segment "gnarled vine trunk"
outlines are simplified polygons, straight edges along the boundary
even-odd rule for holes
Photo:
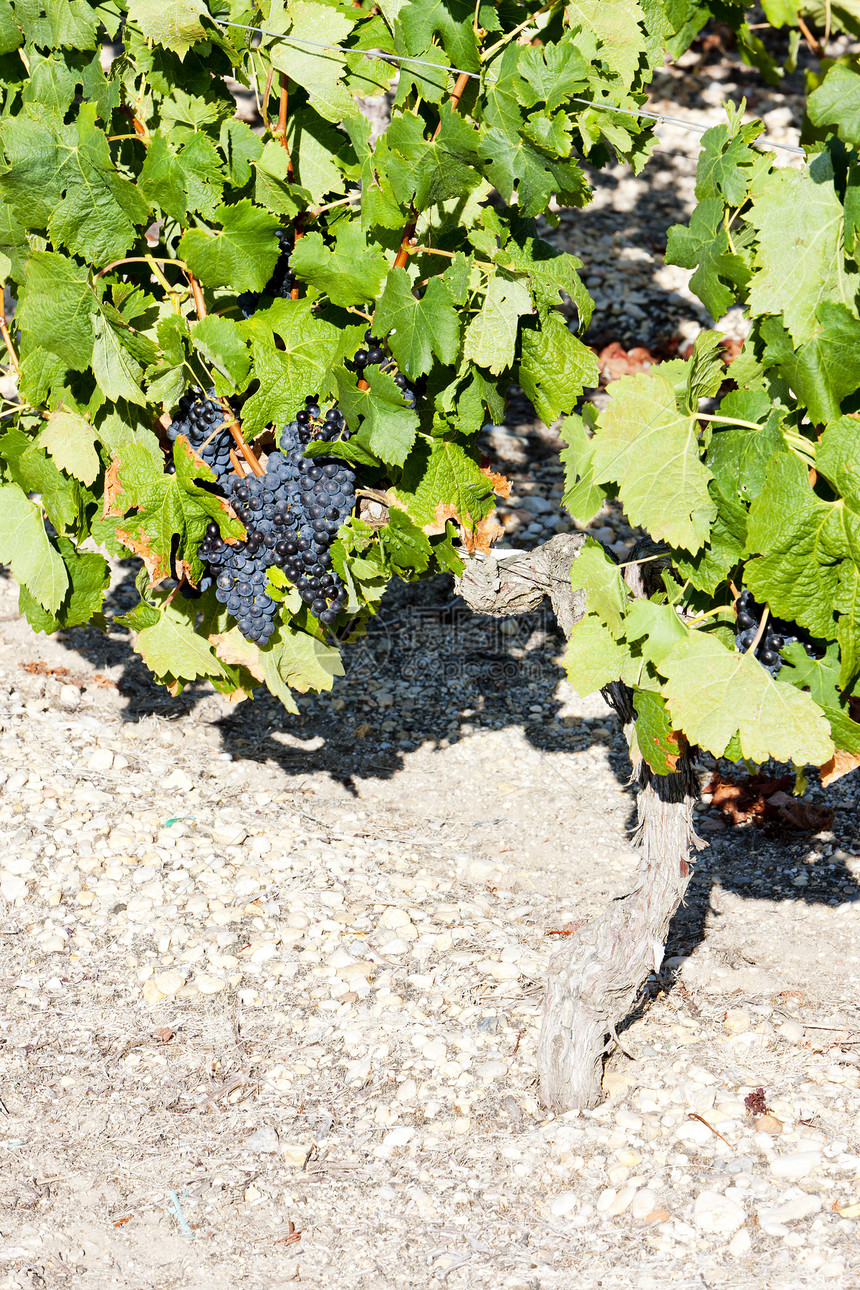
[[[538,1052],[541,1093],[544,1104],[558,1111],[593,1107],[602,1100],[603,1060],[609,1039],[633,1007],[648,973],[659,969],[670,921],[683,897],[690,879],[690,847],[699,845],[692,828],[692,814],[697,791],[690,755],[685,751],[673,775],[657,776],[644,761],[635,768],[639,779],[637,843],[641,852],[635,890],[611,904],[602,916],[583,925],[559,950],[550,963]],[[561,535],[530,552],[517,553],[505,558],[475,556],[467,564],[457,589],[472,611],[493,616],[511,616],[534,610],[547,595],[566,639],[585,611],[585,593],[571,589],[570,569],[586,539],[582,534]],[[634,715],[629,690],[617,683],[605,693],[629,734]],[[625,569],[634,596],[648,594],[640,579],[640,565]]]

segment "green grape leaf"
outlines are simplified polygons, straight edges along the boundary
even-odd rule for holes
[[[556,194],[560,204],[568,206],[582,206],[590,192],[585,176],[574,158],[566,159],[572,152],[572,142],[566,134],[558,135],[563,123],[560,118],[554,122],[541,117],[549,131],[555,125],[555,137],[529,137],[525,132],[510,133],[497,128],[487,130],[481,138],[479,149],[486,176],[509,203],[516,196],[517,209],[525,216],[534,216],[542,213],[552,195]]]
[[[24,41],[23,33],[17,24],[9,0],[0,0],[0,55],[12,53],[22,45]]]
[[[573,626],[569,639],[564,666],[569,681],[580,697],[586,697],[621,677],[628,659],[627,650],[614,639],[609,630],[596,616],[589,614]]]
[[[600,543],[589,536],[573,562],[571,570],[571,582],[573,590],[586,590],[588,610],[598,616],[607,625],[613,636],[618,637],[623,631],[625,615],[629,600],[629,594],[623,580],[619,566],[609,557]]]
[[[785,646],[780,653],[785,662],[779,674],[781,681],[786,681],[801,689],[808,690],[814,701],[824,709],[837,709],[840,703],[839,684],[840,659],[838,645],[830,643],[823,658],[817,660],[809,657],[800,641]]]
[[[135,648],[155,676],[161,680],[191,681],[201,678],[213,678],[227,675],[225,667],[206,640],[196,629],[197,602],[185,602],[179,596],[159,607],[157,622],[137,627]],[[134,618],[130,620],[127,625],[135,628],[137,624]]]
[[[730,392],[721,402],[720,413],[730,418],[762,423],[758,429],[736,426],[721,426],[718,416],[714,421],[712,438],[706,454],[706,461],[723,496],[728,499],[738,496],[750,502],[759,495],[764,485],[768,464],[775,453],[787,451],[780,427],[784,412],[779,406],[773,407],[772,401],[764,391],[739,390]]]
[[[860,383],[860,321],[843,305],[825,301],[818,305],[816,333],[805,343],[796,347],[778,318],[765,318],[759,331],[766,344],[763,361],[767,367],[775,367],[788,383],[800,402],[806,405],[813,423],[821,424],[838,416],[842,400],[855,391]]]
[[[246,198],[233,205],[221,205],[215,213],[223,226],[218,230],[188,229],[179,241],[179,253],[202,283],[211,287],[227,286],[236,291],[249,290],[262,291],[270,278],[279,257],[280,249],[276,234],[280,226],[273,216],[255,206]]]
[[[169,0],[168,4],[160,0],[129,0],[128,13],[129,21],[137,24],[146,39],[170,49],[182,59],[196,42],[206,39],[207,33],[200,20],[201,16],[209,17],[209,11],[203,0]]]
[[[89,50],[95,47],[99,16],[87,0],[16,0],[15,15],[27,38],[32,44],[45,48],[62,47],[72,49]]]
[[[45,531],[41,507],[29,499],[24,491],[15,483],[0,484],[0,562],[10,565],[12,574],[21,586],[26,586],[33,598],[46,610],[52,613],[59,609],[70,583],[64,562]]]
[[[279,676],[292,689],[302,693],[313,692],[317,693],[331,691],[335,678],[345,675],[339,651],[336,647],[290,625],[281,623],[263,656],[270,654]]]
[[[465,331],[464,357],[498,375],[512,366],[514,361],[519,318],[533,311],[532,299],[526,287],[519,281],[499,272],[490,279],[482,309],[472,320]]]
[[[248,437],[254,437],[271,421],[280,426],[291,420],[299,408],[304,406],[307,392],[324,394],[330,382],[330,371],[338,346],[337,328],[312,313],[310,301],[277,300],[268,310],[258,312],[246,327],[252,336],[253,373],[260,387],[244,404],[241,420]]]
[[[851,694],[860,675],[860,568],[855,561],[845,560],[839,565],[838,589],[834,607],[839,613],[837,634],[840,650],[840,687],[844,694]]]
[[[428,569],[433,551],[429,540],[421,528],[411,520],[405,511],[395,507],[389,510],[388,522],[378,533],[387,559],[397,572],[405,575],[423,572]]]
[[[611,401],[599,418],[594,444],[592,483],[597,485],[616,480],[624,508],[632,524],[644,526],[653,538],[694,553],[707,541],[710,525],[717,511],[707,489],[710,473],[700,459],[697,423],[678,409],[673,388],[658,371],[623,378],[609,387]]]
[[[487,474],[481,470],[479,454],[454,441],[437,439],[429,443],[419,439],[407,460],[400,485],[390,490],[397,502],[428,535],[445,533],[447,521],[453,519],[468,531],[474,530],[493,508],[493,485]]]
[[[87,484],[94,482],[101,468],[99,456],[95,446],[96,429],[80,414],[61,408],[53,412],[38,436],[37,443],[47,451],[58,468]]]
[[[247,383],[251,365],[251,356],[240,325],[228,319],[213,314],[201,319],[192,328],[191,337],[194,348],[200,352],[211,366],[225,377],[232,387],[239,391],[243,390]],[[225,388],[224,393],[234,392]]]
[[[764,131],[762,123],[754,122],[742,127],[732,138],[729,126],[723,124],[708,130],[702,135],[702,149],[697,163],[696,196],[699,202],[706,198],[717,197],[730,207],[740,207],[745,202],[751,180],[762,162],[762,155],[748,145]]]
[[[675,610],[673,606],[642,599],[632,600],[629,606],[625,624],[625,634],[628,641],[634,643],[639,642],[639,653],[649,662],[657,664],[670,652],[679,641],[686,638],[687,630]]]
[[[237,187],[244,187],[248,182],[252,173],[251,164],[259,159],[263,150],[263,142],[252,130],[247,122],[232,118],[222,121],[219,138],[220,148],[224,155],[230,180]]]
[[[377,335],[384,337],[392,332],[390,343],[391,351],[402,371],[411,378],[425,374],[431,369],[434,353],[444,364],[452,364],[457,356],[460,340],[460,322],[447,285],[442,278],[431,278],[420,300],[414,298],[409,276],[404,268],[395,268],[389,272],[382,295],[376,306],[373,324]]]
[[[596,387],[599,379],[599,366],[594,352],[572,334],[561,315],[553,313],[545,318],[540,329],[524,325],[521,334],[521,356],[517,374],[517,382],[534,404],[539,417],[549,425],[573,409],[585,387]]]
[[[758,232],[755,273],[749,287],[749,309],[754,314],[781,314],[795,345],[811,339],[817,328],[816,312],[823,301],[841,302],[851,312],[855,312],[856,280],[848,274],[844,253],[844,211],[834,184],[833,165],[828,153],[821,153],[802,169],[784,167],[771,172],[755,185],[752,205],[745,218]]]
[[[406,53],[421,57],[432,46],[434,37],[438,36],[453,65],[464,70],[478,72],[480,64],[473,25],[474,7],[470,0],[411,0],[399,9],[398,23],[406,43]]]
[[[358,223],[350,221],[337,226],[335,247],[328,249],[320,233],[312,232],[304,236],[297,244],[290,258],[290,266],[298,278],[308,282],[318,293],[325,293],[334,304],[346,306],[362,305],[376,297],[388,270],[387,262],[381,253],[368,247],[366,239]]]
[[[808,96],[807,111],[812,122],[819,126],[834,125],[840,137],[850,144],[857,144],[860,140],[860,75],[845,66],[837,64],[830,67],[821,84]]]
[[[22,354],[41,347],[55,353],[74,371],[85,371],[91,364],[94,334],[92,317],[98,306],[88,282],[88,272],[73,260],[56,253],[34,251],[30,257],[17,315],[17,321],[25,338]]]
[[[838,591],[840,567],[845,559],[860,567],[860,517],[839,501],[830,503],[819,500],[810,485],[806,465],[792,454],[778,454],[769,465],[765,487],[750,508],[748,530],[748,552],[758,554],[746,564],[745,581],[759,602],[769,604],[775,613],[808,628],[816,637],[833,638],[833,611]]]
[[[729,251],[728,236],[723,224],[723,202],[717,198],[705,198],[694,208],[688,227],[673,225],[668,231],[666,262],[695,270],[689,285],[715,320],[721,318],[736,300],[738,293],[749,280],[750,272],[743,259],[737,254]]]
[[[608,485],[598,486],[593,483],[593,463],[594,439],[588,435],[586,425],[581,416],[574,414],[564,418],[559,427],[559,433],[566,445],[559,455],[565,470],[565,491],[561,503],[579,523],[586,524],[595,516],[613,490]]]
[[[198,480],[214,479],[209,468],[195,460],[186,439],[181,435],[174,446],[175,475],[165,475],[162,460],[153,454],[146,445],[132,442],[121,445],[114,457],[105,486],[105,517],[122,519],[116,530],[119,540],[143,559],[152,586],[172,575],[172,545],[175,534],[180,538],[177,560],[188,558],[192,581],[197,582],[203,567],[196,553],[210,521],[217,520],[223,537],[236,539],[244,535],[244,527],[228,512],[226,502],[199,486]]]
[[[696,744],[719,757],[737,733],[743,757],[760,764],[770,758],[802,764],[822,764],[834,753],[827,718],[808,694],[774,680],[752,655],[729,651],[713,635],[691,631],[657,666],[666,679],[664,689],[669,715],[676,728],[681,729],[692,744]]]
[[[723,494],[715,481],[711,480],[708,490],[718,510],[706,546],[691,558],[680,556],[676,558],[675,565],[681,577],[688,580],[694,588],[712,595],[742,558],[746,544],[747,508],[736,496]]]
[[[656,774],[666,776],[676,771],[678,760],[684,749],[684,741],[674,729],[663,697],[652,690],[635,689],[633,696],[633,703],[636,714],[635,729],[636,744],[642,757]]]
[[[37,601],[24,584],[20,586],[19,607],[33,631],[51,633],[87,623],[102,610],[105,595],[111,580],[110,569],[104,557],[97,552],[78,551],[68,539],[58,538],[57,544],[69,578],[69,585],[61,603],[54,612],[49,612]]]
[[[636,0],[574,0],[566,6],[567,21],[572,28],[594,33],[600,42],[596,59],[602,61],[609,71],[617,75],[625,86],[634,84],[640,59],[646,52],[643,11]]]
[[[293,43],[287,39],[274,42],[271,53],[273,65],[304,88],[312,107],[326,120],[337,124],[357,114],[357,106],[343,79],[347,69],[345,56],[337,53],[335,48],[324,51]],[[289,31],[290,36],[333,47],[342,46],[354,26],[354,19],[326,4],[308,0],[290,0],[287,13],[282,16],[273,8],[266,26],[271,31]]]
[[[113,401],[124,399],[131,403],[146,406],[146,399],[140,388],[142,368],[129,354],[120,341],[117,333],[100,311],[93,318],[94,338],[91,363],[93,372],[99,387],[107,397]]]
[[[860,476],[857,471],[860,466],[860,428],[856,417],[846,415],[828,424],[819,441],[816,451],[816,469],[825,476],[853,511],[860,512]]]
[[[0,454],[5,460],[8,472],[17,484],[28,494],[39,494],[48,517],[58,532],[76,526],[79,517],[80,501],[80,489],[76,481],[64,475],[42,447],[21,430],[16,428],[7,431],[0,440]]]
[[[356,433],[356,442],[380,461],[390,466],[402,466],[414,445],[419,425],[419,418],[406,403],[392,376],[382,372],[375,366],[364,370],[369,389],[363,390],[357,389],[352,375],[339,368],[335,373],[339,392],[339,405],[351,430]]]

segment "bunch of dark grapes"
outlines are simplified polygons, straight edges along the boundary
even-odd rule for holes
[[[320,624],[333,625],[347,603],[346,587],[331,566],[331,546],[341,525],[349,518],[355,504],[355,468],[349,463],[331,456],[306,457],[305,450],[310,443],[348,440],[351,435],[337,404],[323,411],[314,396],[308,396],[305,405],[281,431],[278,450],[269,453],[264,477],[220,474],[221,487],[247,531],[246,541],[230,545],[224,541],[215,522],[211,522],[197,555],[208,567],[204,579],[214,577],[217,598],[235,618],[245,638],[264,646],[273,632],[278,605],[267,592],[269,567],[282,568]],[[408,405],[415,407],[416,395],[369,331],[365,337],[367,348],[356,352],[353,362],[360,376],[367,366],[379,365],[383,371],[391,371]],[[278,294],[287,295],[292,284],[287,255],[279,286],[272,277]]]
[[[293,242],[288,233],[283,230],[278,230],[278,238],[281,250],[275,268],[269,281],[260,293],[251,291],[242,292],[236,299],[244,318],[248,318],[257,310],[261,298],[285,299],[290,297],[296,280],[290,265],[290,258],[293,248]]]
[[[822,659],[826,650],[823,642],[811,638],[794,624],[769,616],[755,651],[755,658],[776,678],[783,664],[780,651],[790,644],[800,641],[810,659]],[[745,589],[737,600],[736,651],[745,652],[750,648],[758,633],[764,608],[755,601],[750,591]]]
[[[217,427],[225,422],[226,418],[223,408],[213,397],[215,391],[210,389],[207,396],[195,391],[188,391],[179,399],[178,414],[167,430],[168,437],[173,443],[180,434],[186,435],[190,444],[212,470],[219,482],[224,480],[231,470],[230,453],[233,441],[229,430],[226,426],[210,439]]]
[[[365,333],[366,348],[361,348],[355,353],[353,361],[360,379],[366,367],[379,365],[382,372],[394,372],[393,380],[401,391],[404,400],[412,409],[416,405],[416,394],[409,386],[407,378],[401,373],[396,370],[396,364],[385,353],[381,346],[381,341],[369,332]]]
[[[284,483],[285,499],[295,523],[295,537],[283,554],[282,566],[313,614],[325,625],[333,625],[346,602],[346,592],[341,580],[331,568],[330,548],[341,525],[349,516],[355,503],[355,469],[350,463],[329,457],[306,458],[303,451],[310,442],[350,438],[343,416],[335,404],[324,415],[313,397],[309,395],[305,408],[299,410],[294,420],[283,428],[280,439],[280,470]]]

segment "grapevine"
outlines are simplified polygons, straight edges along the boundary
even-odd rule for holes
[[[667,259],[692,271],[691,285],[716,321],[734,304],[746,309],[751,332],[728,371],[716,332],[702,333],[691,354],[614,383],[601,412],[580,399],[598,380],[596,357],[581,339],[592,312],[577,261],[542,236],[561,206],[580,208],[591,199],[586,170],[618,159],[640,171],[654,145],[653,117],[644,106],[653,71],[682,54],[712,14],[712,6],[623,0],[496,4],[298,0],[233,7],[157,0],[0,2],[0,278],[15,311],[0,318],[12,398],[0,440],[0,556],[20,585],[20,609],[37,632],[105,620],[110,557],[140,559],[139,603],[120,619],[152,673],[175,693],[201,679],[240,697],[264,686],[295,711],[294,693],[330,688],[343,669],[340,650],[366,628],[392,580],[453,573],[488,612],[511,612],[549,593],[569,640],[567,672],[577,691],[604,690],[624,722],[640,777],[644,873],[672,853],[660,914],[639,911],[658,945],[689,876],[693,748],[727,758],[818,765],[826,779],[860,764],[860,729],[850,706],[860,680],[860,494],[856,481],[860,370],[857,72],[850,56],[814,77],[802,165],[781,167],[741,105],[704,136],[691,224],[671,230]],[[494,498],[509,487],[476,447],[480,429],[501,419],[513,384],[565,438],[566,507],[583,526],[613,497],[646,536],[643,556],[621,569],[598,542],[579,536],[502,570],[492,559]],[[771,80],[783,72],[739,4],[719,5],[745,58]],[[820,53],[832,32],[856,30],[851,10],[829,5],[820,43],[814,6],[791,12],[811,51]],[[613,1002],[590,1007],[594,1069],[619,1002],[636,998],[631,975]],[[391,109],[377,138],[361,106],[386,94]],[[552,998],[585,990],[556,970]],[[255,101],[253,125],[236,113],[238,90]],[[676,847],[663,846],[669,819],[683,819]],[[581,941],[603,963],[607,940]],[[627,973],[649,969],[639,945]],[[558,1061],[560,1024],[546,1042]],[[774,27],[788,11],[765,4]]]

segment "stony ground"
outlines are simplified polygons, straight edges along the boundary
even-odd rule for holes
[[[332,695],[303,699],[297,720],[264,699],[232,709],[202,686],[174,700],[150,684],[121,632],[33,639],[17,617],[14,584],[0,580],[0,1085],[0,1290],[45,1287],[267,1290],[294,1282],[346,1290],[445,1285],[453,1290],[728,1286],[731,1290],[860,1287],[860,941],[857,930],[860,865],[856,775],[808,796],[835,808],[832,830],[814,836],[730,825],[704,796],[698,830],[709,843],[672,931],[662,974],[651,980],[606,1069],[606,1102],[594,1112],[552,1117],[538,1103],[534,1059],[546,962],[572,927],[630,887],[636,864],[628,833],[633,805],[623,744],[601,699],[581,700],[560,677],[561,641],[549,616],[498,626],[460,612],[445,581],[395,590]],[[595,208],[557,230],[591,267],[600,305],[593,343],[652,347],[690,339],[704,319],[680,272],[660,267],[666,226],[690,208],[696,137],[661,127],[666,153],[636,182],[620,169],[604,176]],[[515,482],[505,521],[511,543],[528,546],[563,528],[556,436],[515,406],[508,424],[487,433],[487,447]],[[745,72],[701,47],[699,61],[658,84],[657,107],[703,122],[720,119],[719,101],[743,93]],[[773,134],[789,141],[797,101],[790,91],[756,104]],[[609,509],[592,528],[622,554],[633,538],[621,515]],[[112,608],[129,604],[134,568],[117,567]],[[654,235],[643,255],[642,219]]]

